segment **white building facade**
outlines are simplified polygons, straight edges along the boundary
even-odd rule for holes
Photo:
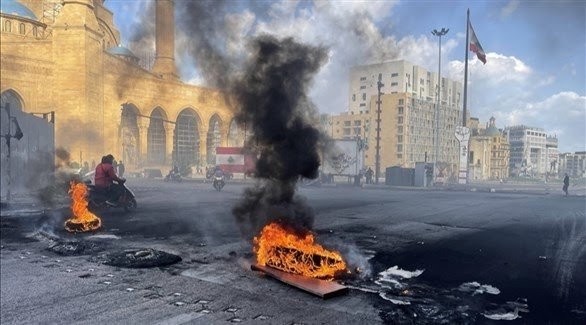
[[[548,160],[547,139],[547,135],[544,129],[522,125],[507,127],[505,131],[510,144],[510,159],[509,166],[511,170],[511,176],[536,176],[545,174],[550,168]],[[557,143],[556,146],[555,150],[557,150]]]
[[[562,177],[566,173],[570,176],[575,178],[586,177],[586,151],[579,152],[559,154],[559,173]]]

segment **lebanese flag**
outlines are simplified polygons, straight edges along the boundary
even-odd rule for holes
[[[468,26],[471,37],[470,36],[469,50],[475,53],[476,53],[478,59],[484,63],[482,64],[486,64],[486,55],[479,41],[476,36],[472,26],[470,22],[468,22]]]
[[[223,170],[233,172],[244,172],[245,168],[245,158],[242,147],[216,147],[216,165],[219,165]]]

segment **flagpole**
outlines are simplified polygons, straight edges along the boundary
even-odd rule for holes
[[[463,124],[461,124],[465,127],[467,123],[467,97],[468,75],[468,62],[469,40],[469,28],[470,24],[469,15],[470,12],[468,8],[467,13],[466,39],[465,48],[465,56],[464,79],[463,102]]]

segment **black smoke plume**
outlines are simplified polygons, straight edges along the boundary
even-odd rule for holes
[[[245,233],[256,232],[270,220],[278,219],[298,228],[311,228],[313,223],[313,212],[303,199],[295,195],[296,184],[300,177],[316,179],[320,162],[318,146],[321,137],[320,133],[308,120],[314,109],[307,95],[308,87],[312,78],[327,58],[327,49],[297,43],[292,37],[281,40],[271,36],[262,36],[252,41],[252,57],[243,74],[234,84],[231,92],[240,108],[238,119],[251,128],[254,135],[250,141],[258,148],[259,157],[256,166],[256,177],[261,180],[256,187],[247,189],[241,202],[233,210],[236,220],[243,225]]]

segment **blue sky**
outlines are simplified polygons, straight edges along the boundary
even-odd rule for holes
[[[437,70],[437,38],[430,34],[431,30],[445,27],[451,29],[442,41],[442,74],[463,82],[463,65],[465,46],[466,9],[470,9],[472,25],[488,57],[488,62],[485,66],[470,53],[469,98],[468,106],[472,114],[485,123],[492,116],[497,117],[497,127],[520,124],[544,128],[547,132],[559,136],[561,152],[586,150],[586,1],[417,1],[235,1],[228,1],[224,12],[233,24],[223,32],[237,35],[229,39],[229,48],[244,51],[246,39],[264,33],[295,37],[304,42],[315,44],[324,44],[330,47],[330,60],[316,77],[310,94],[321,112],[336,114],[346,110],[348,95],[348,71],[351,66],[393,59],[406,59],[433,71]],[[127,44],[149,2],[141,0],[106,0],[106,6],[114,12],[115,22],[122,34],[123,43]],[[178,49],[176,55],[184,81],[204,85],[206,80],[198,73],[196,61]],[[178,48],[190,37],[178,31],[176,37]],[[176,9],[180,10],[183,0],[176,0]]]

